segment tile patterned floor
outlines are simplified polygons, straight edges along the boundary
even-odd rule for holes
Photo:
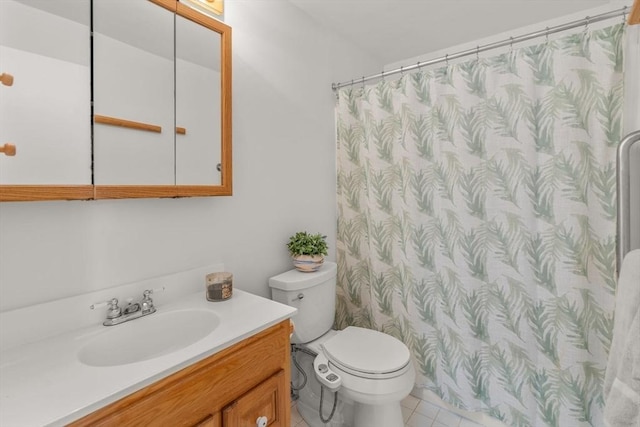
[[[405,423],[405,427],[482,427],[481,425],[452,413],[445,409],[428,402],[419,399],[410,395],[401,402],[403,417]],[[291,427],[309,427],[299,414],[297,408],[294,403],[291,412]]]

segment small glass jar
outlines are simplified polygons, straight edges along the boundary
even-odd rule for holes
[[[233,277],[232,273],[226,272],[217,272],[206,275],[206,297],[208,301],[223,301],[232,297],[232,285]]]

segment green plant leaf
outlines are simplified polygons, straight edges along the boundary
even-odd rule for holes
[[[328,255],[328,246],[326,242],[326,237],[320,233],[315,234],[311,234],[302,230],[290,237],[287,247],[291,255]]]

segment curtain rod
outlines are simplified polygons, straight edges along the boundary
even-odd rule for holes
[[[619,16],[625,16],[627,13],[627,5],[621,9],[596,15],[592,17],[588,16],[582,19],[534,32],[492,43],[452,54],[448,54],[444,56],[423,62],[418,61],[418,63],[408,66],[386,71],[373,75],[339,83],[332,83],[332,90],[335,91],[343,87],[376,79],[399,73],[401,73],[442,62],[446,62],[466,56],[474,54],[478,54],[485,51],[511,45],[533,39],[538,37],[545,36],[582,26],[588,26],[589,24],[605,20]]]

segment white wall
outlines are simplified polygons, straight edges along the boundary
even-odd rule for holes
[[[330,244],[330,258],[335,258],[335,161],[333,119],[334,96],[329,85],[340,77],[374,70],[380,66],[316,24],[286,1],[253,1],[227,0],[224,21],[233,27],[233,133],[234,197],[212,198],[127,200],[78,202],[29,202],[0,204],[0,311],[89,292],[215,262],[222,262],[234,275],[234,286],[268,297],[267,277],[291,268],[285,245],[290,235],[299,230],[327,233]]]

